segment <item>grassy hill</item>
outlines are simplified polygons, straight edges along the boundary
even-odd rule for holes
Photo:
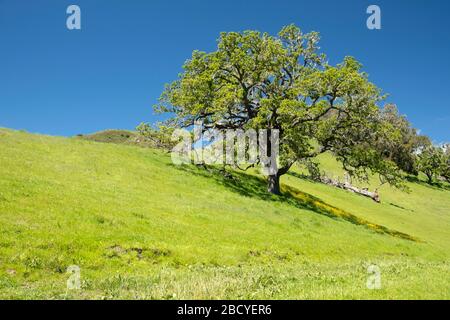
[[[89,134],[80,134],[76,136],[78,138],[91,141],[109,143],[122,144],[131,145],[136,144],[136,140],[137,140],[139,136],[136,132],[127,130],[106,130],[102,131]]]
[[[50,137],[0,128],[0,298],[139,298],[172,299],[210,298],[287,299],[450,298],[450,191],[445,187],[428,186],[420,181],[408,184],[411,190],[409,194],[385,186],[380,189],[382,203],[378,204],[367,198],[349,192],[299,178],[295,172],[282,178],[285,195],[280,197],[267,195],[264,183],[257,175],[234,172],[230,178],[192,166],[173,166],[169,154],[159,150],[126,145],[108,144],[74,138]],[[81,290],[66,290],[67,269],[72,264],[81,268]],[[368,266],[373,264],[380,268],[382,288],[378,290],[367,290]],[[326,170],[338,174],[340,169],[330,156],[322,158]]]

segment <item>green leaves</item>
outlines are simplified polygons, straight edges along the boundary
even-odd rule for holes
[[[444,174],[448,165],[448,155],[445,154],[443,148],[438,146],[430,145],[421,151],[418,156],[417,165],[419,170],[426,174],[429,183],[432,183],[435,178]]]
[[[348,166],[350,171],[364,173],[366,169],[389,176],[389,181],[394,182],[393,162],[385,162],[382,152],[376,148],[377,141],[399,139],[394,130],[382,124],[378,103],[384,98],[378,88],[368,80],[367,74],[361,71],[362,66],[354,57],[347,57],[338,65],[332,66],[325,63],[325,55],[319,52],[319,32],[303,33],[294,25],[285,26],[276,37],[256,31],[224,32],[220,34],[216,51],[208,53],[195,51],[183,67],[184,71],[177,80],[167,86],[161,97],[161,103],[155,107],[158,112],[171,112],[174,117],[168,121],[171,125],[188,127],[200,119],[206,124],[205,131],[211,128],[228,129],[278,129],[280,133],[280,162],[287,170],[295,161],[312,158],[322,152],[331,151]]]

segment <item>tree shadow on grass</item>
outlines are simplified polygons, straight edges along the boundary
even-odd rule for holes
[[[264,201],[279,202],[285,203],[293,206],[299,209],[309,210],[319,214],[324,215],[333,219],[342,219],[351,223],[365,227],[378,233],[385,234],[412,241],[421,241],[410,235],[367,221],[341,209],[328,204],[319,198],[284,184],[281,185],[282,195],[274,195],[269,193],[266,188],[267,184],[264,178],[246,173],[242,172],[225,170],[212,167],[200,167],[192,165],[187,165],[177,166],[169,164],[179,170],[211,179],[230,190],[243,196],[259,199]]]
[[[420,185],[423,186],[434,189],[434,190],[445,191],[450,191],[450,184],[445,182],[435,182],[429,183],[425,181],[421,180],[417,177],[415,176],[406,176],[406,180],[412,183],[415,183]]]

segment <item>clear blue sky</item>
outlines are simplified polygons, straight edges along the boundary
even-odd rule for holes
[[[372,81],[390,95],[387,101],[396,103],[417,128],[437,142],[450,141],[450,1],[400,0],[381,1],[377,0],[310,1],[296,0],[277,1],[251,0],[228,1],[198,0],[181,1],[95,0],[42,0],[36,1],[14,0],[0,0],[0,126],[54,135],[71,135],[111,128],[132,129],[142,121],[155,122],[151,107],[156,101],[165,83],[175,79],[185,61],[194,49],[209,51],[214,50],[219,32],[255,29],[275,34],[283,25],[295,23],[305,31],[319,31],[322,36],[322,49],[334,65],[347,55],[352,55],[362,62]],[[366,7],[371,4],[380,5],[382,12],[382,30],[371,31],[366,28]],[[69,31],[66,27],[66,7],[71,4],[79,5],[82,12],[82,30]]]

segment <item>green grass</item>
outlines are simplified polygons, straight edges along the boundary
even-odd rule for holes
[[[207,171],[191,166],[172,166],[170,155],[160,150],[94,142],[75,138],[52,137],[0,129],[0,298],[19,299],[63,298],[222,299],[244,298],[255,299],[371,299],[450,298],[450,190],[409,182],[410,194],[385,187],[381,189],[381,204],[349,192],[301,179],[296,175],[285,175],[282,180],[286,194],[280,197],[268,195],[263,182],[253,174],[233,173],[233,178],[226,178],[214,171]],[[70,264],[81,267],[82,290],[66,290],[67,268]],[[382,286],[380,290],[367,290],[367,267],[372,264],[380,266]],[[323,157],[324,166],[337,174],[340,170],[330,157]]]

